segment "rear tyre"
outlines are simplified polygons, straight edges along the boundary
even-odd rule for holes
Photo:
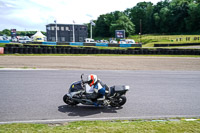
[[[126,103],[126,97],[125,96],[121,96],[116,98],[112,101],[111,101],[110,105],[113,107],[120,107]]]
[[[70,105],[74,106],[72,105],[77,105],[78,103],[78,102],[71,100],[71,99],[67,94],[63,96],[63,100],[66,104]]]

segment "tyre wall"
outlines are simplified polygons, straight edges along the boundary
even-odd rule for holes
[[[140,54],[149,55],[200,55],[200,49],[168,49],[160,48],[154,49],[138,48],[132,49],[134,48],[120,49],[101,49],[90,47],[80,47],[62,46],[36,46],[24,45],[23,47],[21,46],[7,46],[7,44],[5,48],[4,46],[4,54],[17,54],[15,53],[23,54],[119,54],[136,55]]]

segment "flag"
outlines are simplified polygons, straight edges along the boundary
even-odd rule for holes
[[[54,23],[56,23],[56,20],[54,20]]]
[[[96,25],[91,19],[91,25],[95,26]]]
[[[75,21],[73,20],[74,25],[75,23]]]

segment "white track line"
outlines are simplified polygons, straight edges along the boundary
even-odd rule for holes
[[[7,70],[21,70],[25,71],[28,70],[26,71],[31,70],[35,71],[38,70],[59,70],[57,69],[44,69],[40,68],[42,69],[38,68],[34,69],[35,68],[0,68],[0,71]]]
[[[79,121],[88,121],[103,120],[129,120],[144,119],[148,120],[149,119],[168,119],[177,117],[182,118],[180,117],[184,118],[183,117],[187,118],[191,118],[195,117],[200,118],[200,116],[188,115],[181,115],[179,116],[171,115],[169,116],[152,116],[136,117],[111,117],[95,118],[85,118],[69,119],[57,119],[41,120],[32,120],[16,121],[10,121],[0,122],[0,124],[5,124],[20,123],[62,123],[66,122]]]

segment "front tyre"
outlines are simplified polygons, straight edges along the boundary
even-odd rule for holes
[[[115,99],[111,101],[110,105],[113,107],[120,107],[126,103],[126,97],[124,96],[119,96],[121,97],[116,97]]]
[[[71,99],[67,94],[63,96],[63,100],[66,104],[70,105],[74,106],[72,105],[77,105],[78,103],[78,102],[71,100]]]

